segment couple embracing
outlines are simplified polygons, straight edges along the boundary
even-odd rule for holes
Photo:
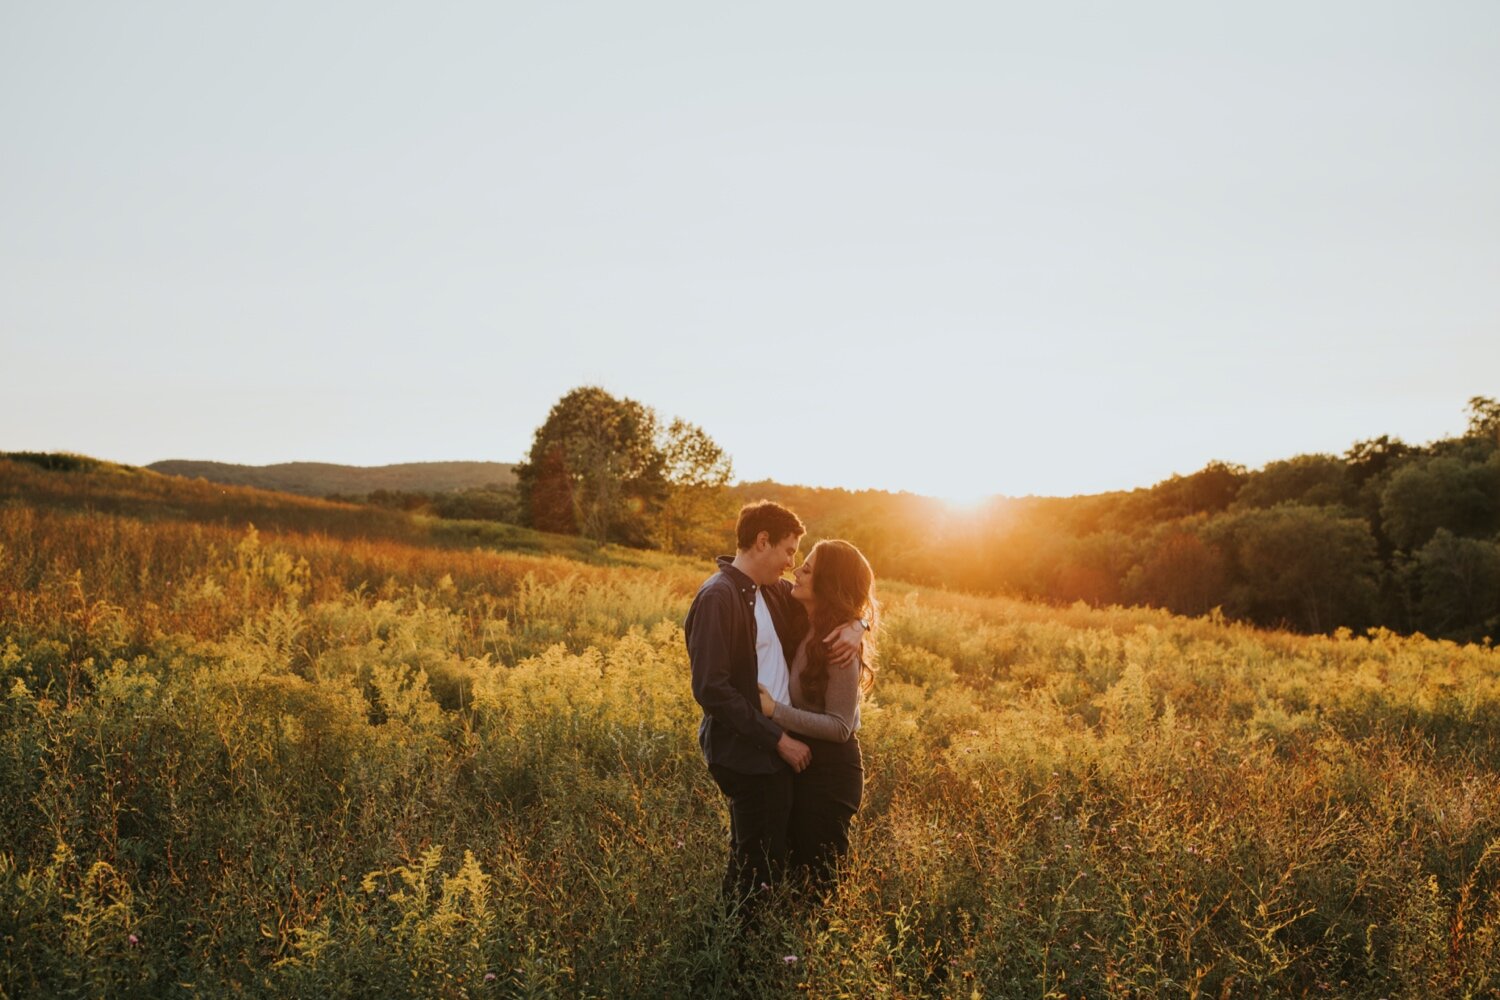
[[[744,506],[736,523],[736,556],[719,556],[718,571],[699,588],[685,622],[694,696],[704,712],[698,737],[711,774],[729,801],[732,846],[723,886],[726,902],[749,916],[758,892],[791,874],[823,889],[848,848],[848,828],[861,800],[863,772],[857,735],[860,697],[873,678],[872,656],[864,637],[877,613],[873,574],[863,555],[847,542],[827,539],[814,546],[789,582],[782,577],[793,565],[805,527],[792,511],[769,501]]]

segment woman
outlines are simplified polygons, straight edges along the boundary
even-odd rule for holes
[[[803,870],[816,888],[827,884],[838,861],[848,852],[848,827],[861,802],[863,773],[857,732],[861,694],[874,682],[873,645],[868,634],[859,664],[846,667],[831,666],[826,644],[811,640],[858,618],[872,629],[878,611],[872,568],[857,548],[843,540],[827,540],[817,543],[796,572],[791,595],[805,606],[811,625],[790,666],[790,705],[777,703],[763,687],[760,694],[762,711],[780,726],[804,740],[812,750],[811,764],[795,776],[787,856],[793,870]]]

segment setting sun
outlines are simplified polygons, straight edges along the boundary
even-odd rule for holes
[[[975,514],[981,511],[994,498],[994,494],[975,494],[961,495],[938,497],[950,511],[957,514]]]

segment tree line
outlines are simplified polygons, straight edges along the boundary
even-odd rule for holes
[[[500,484],[492,484],[487,486],[445,491],[376,489],[366,493],[326,493],[323,498],[336,502],[357,503],[388,509],[458,520],[485,520],[518,524],[522,519],[515,488]]]
[[[846,537],[861,545],[884,574],[917,582],[1059,602],[1150,605],[1193,616],[1217,609],[1227,617],[1308,632],[1381,627],[1471,642],[1500,634],[1500,402],[1477,396],[1468,405],[1468,426],[1462,435],[1416,446],[1387,435],[1355,443],[1343,455],[1303,454],[1253,470],[1221,461],[1139,490],[1066,498],[996,499],[974,515],[957,515],[939,501],[907,494],[813,490],[759,482],[738,487],[743,495],[769,496],[794,506],[817,535]]]
[[[587,386],[571,390],[556,403],[535,433],[527,458],[516,467],[518,504],[527,524],[539,530],[582,535],[593,540],[684,553],[713,551],[722,522],[733,513],[727,487],[733,474],[731,458],[701,428],[679,418],[664,422],[653,409],[629,398],[619,399],[599,387]]]
[[[570,391],[550,411],[517,473],[516,514],[537,529],[703,556],[724,549],[738,505],[753,499],[776,499],[796,509],[809,526],[808,545],[822,537],[845,537],[863,548],[884,576],[924,584],[1067,603],[1148,605],[1191,616],[1217,611],[1230,618],[1313,633],[1375,626],[1473,642],[1500,633],[1500,402],[1483,396],[1470,399],[1465,433],[1420,446],[1386,435],[1357,442],[1341,455],[1306,453],[1253,470],[1221,461],[1142,489],[1068,498],[996,498],[978,511],[958,513],[941,501],[908,493],[807,488],[762,481],[731,486],[731,458],[700,428],[681,420],[664,421],[650,407],[591,386]]]

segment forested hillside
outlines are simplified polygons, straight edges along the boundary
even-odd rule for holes
[[[860,544],[886,572],[913,581],[972,591],[1003,593],[1061,603],[1151,605],[1194,616],[1216,608],[1233,618],[1309,632],[1377,626],[1462,640],[1500,636],[1500,403],[1475,398],[1465,435],[1415,447],[1387,437],[1356,443],[1343,455],[1300,455],[1253,471],[1221,463],[1135,491],[1066,498],[996,499],[976,512],[959,511],[936,500],[908,494],[807,489],[766,482],[735,486],[738,496],[778,499],[800,511],[815,537],[846,537]]]

